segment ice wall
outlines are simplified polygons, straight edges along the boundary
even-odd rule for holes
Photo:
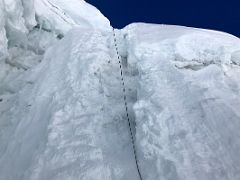
[[[240,39],[225,33],[175,26],[140,24],[133,24],[122,30],[126,38],[128,53],[128,61],[131,66],[136,66],[139,72],[137,92],[137,101],[134,106],[136,118],[136,140],[138,149],[141,171],[145,180],[154,180],[158,179],[171,180],[236,180],[240,178],[240,155],[239,151],[240,147],[240,143],[239,139],[240,117],[239,111],[240,107],[240,100],[239,96],[240,88],[240,84],[238,78],[240,74],[239,62]]]
[[[63,34],[67,32],[74,27],[84,27],[86,28],[91,27],[103,31],[109,31],[110,23],[108,19],[102,15],[100,11],[96,8],[83,0],[72,0],[68,1],[62,0],[35,0],[36,13],[39,21],[45,28],[54,30],[59,33],[63,33]]]
[[[0,46],[0,55],[2,58],[7,56],[8,52],[7,50],[8,48],[8,44],[11,45],[19,44],[23,43],[29,30],[30,29],[34,26],[36,25],[35,17],[34,4],[33,5],[34,0],[23,0],[25,1],[17,0],[1,0],[0,3],[0,33],[1,31],[0,37],[1,41]]]
[[[5,21],[6,21],[5,19],[4,4],[3,0],[0,0],[0,63],[5,56],[6,56],[7,52],[7,40],[5,26]]]

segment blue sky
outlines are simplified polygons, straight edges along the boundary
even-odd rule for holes
[[[235,35],[240,37],[240,0],[190,0],[167,0],[163,1],[159,0],[86,0],[90,3],[97,7],[111,22],[113,26],[117,28],[121,28],[132,22],[145,22],[154,23],[182,25],[194,27],[204,28],[218,30],[227,32]]]

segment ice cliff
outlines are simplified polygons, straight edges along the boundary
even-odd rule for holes
[[[117,39],[117,52],[114,45],[113,31],[108,20],[94,7],[82,0],[0,0],[0,180],[139,180],[136,168],[125,109],[117,53],[120,53],[121,58],[131,125],[133,128],[141,174],[144,180],[238,180],[240,176],[240,81],[240,39],[231,35],[221,32],[177,26],[136,23],[127,26],[121,30],[115,30]]]

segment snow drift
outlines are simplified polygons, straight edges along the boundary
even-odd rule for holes
[[[95,8],[84,1],[71,0],[67,1],[59,0],[9,1],[0,0],[0,101],[0,180],[71,180],[75,179],[88,180],[139,180],[136,168],[124,105],[118,60],[111,27],[109,21]],[[117,40],[117,49],[121,56],[131,123],[134,132],[141,172],[144,180],[238,180],[240,176],[240,131],[240,100],[239,96],[240,88],[238,77],[240,77],[240,40],[234,36],[221,32],[177,26],[134,23],[121,30],[116,30]]]

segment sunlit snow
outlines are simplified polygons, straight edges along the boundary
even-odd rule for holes
[[[93,6],[82,0],[0,0],[0,180],[139,180],[135,163],[124,103],[120,72],[112,29],[108,20]],[[116,31],[118,52],[121,56],[131,123],[134,133],[140,170],[144,180],[240,180],[240,174],[240,51],[240,39],[231,35],[221,32],[178,26],[135,23]]]

